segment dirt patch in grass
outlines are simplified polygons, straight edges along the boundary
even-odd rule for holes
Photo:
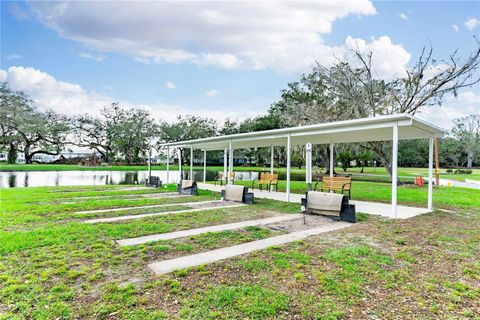
[[[285,221],[277,223],[267,225],[266,227],[271,228],[269,229],[281,231],[288,233],[304,230],[316,228],[331,222],[333,221],[330,218],[318,215],[304,215],[298,219]]]

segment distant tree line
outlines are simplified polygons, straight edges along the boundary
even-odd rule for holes
[[[174,123],[155,120],[148,111],[138,108],[125,108],[116,103],[104,107],[97,116],[85,114],[68,117],[50,110],[40,111],[29,97],[22,92],[12,90],[7,83],[1,83],[0,148],[8,151],[10,162],[14,162],[17,152],[24,152],[26,163],[31,163],[35,154],[58,154],[72,145],[97,151],[106,162],[121,161],[131,164],[143,161],[151,148],[158,148],[161,143],[311,124],[400,113],[415,114],[424,108],[441,103],[446,95],[457,95],[458,90],[479,83],[478,71],[480,64],[480,43],[476,40],[476,49],[465,59],[458,58],[456,51],[445,60],[437,62],[432,55],[432,49],[424,49],[414,66],[407,70],[406,76],[388,81],[377,79],[372,68],[372,55],[353,50],[350,62],[340,61],[329,67],[318,65],[282,90],[280,99],[273,103],[266,114],[239,122],[227,120],[221,125],[212,119],[195,116],[179,116]],[[474,114],[467,117],[455,120],[451,133],[440,143],[439,160],[442,166],[472,166],[480,162],[480,114]],[[336,147],[335,160],[346,171],[353,160],[359,167],[370,166],[375,161],[391,174],[391,144],[387,142],[371,142],[360,144],[346,144]],[[399,166],[426,166],[428,159],[428,142],[423,140],[399,141]],[[251,148],[236,151],[235,155],[245,157],[250,164],[264,165],[270,163],[270,148]],[[317,145],[313,149],[313,162],[329,171],[329,146]],[[295,146],[293,150],[292,159],[293,165],[301,167],[304,163],[304,146]],[[275,166],[285,165],[285,148],[277,147],[274,156]],[[214,161],[222,158],[222,152],[208,152],[209,161]],[[183,160],[188,164],[190,155],[189,150],[181,150]],[[195,157],[200,159],[200,151],[196,151]]]
[[[69,117],[50,110],[40,111],[29,97],[22,92],[12,90],[4,81],[0,86],[0,128],[1,132],[0,145],[2,150],[8,150],[8,162],[15,163],[17,152],[24,153],[25,163],[32,163],[35,155],[40,154],[57,155],[70,148],[76,146],[94,150],[100,154],[104,161],[122,160],[129,164],[140,162],[144,157],[159,133],[159,125],[147,111],[137,108],[123,109],[118,103],[114,103],[101,109],[99,117],[86,114]]]

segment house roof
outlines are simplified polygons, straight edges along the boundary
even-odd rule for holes
[[[257,147],[286,146],[288,135],[292,145],[302,145],[308,142],[315,144],[344,143],[349,143],[375,141],[391,141],[393,134],[393,125],[398,124],[398,136],[399,140],[416,139],[421,139],[433,137],[442,137],[446,131],[418,117],[406,114],[391,115],[349,120],[286,128],[229,135],[167,143],[160,145],[166,147],[192,147],[196,149],[211,150],[222,150],[229,147],[230,142],[235,149]]]

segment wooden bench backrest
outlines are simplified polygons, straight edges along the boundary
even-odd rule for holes
[[[218,179],[223,179],[224,177],[224,173],[222,172],[220,172],[218,176],[220,178]],[[235,177],[235,172],[230,172],[230,176],[233,180]],[[228,175],[228,172],[226,176],[228,177],[229,173]]]
[[[278,182],[278,174],[264,173],[262,172],[260,175],[259,181],[264,182],[270,182],[274,183]]]
[[[350,190],[351,186],[351,177],[336,177],[324,176],[322,180],[323,184],[322,188],[324,189],[339,190]]]

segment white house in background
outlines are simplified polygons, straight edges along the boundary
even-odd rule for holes
[[[152,163],[157,164],[165,165],[167,162],[167,158],[163,155],[160,155],[152,157]],[[249,163],[249,159],[245,156],[235,156],[234,159],[234,164],[237,165],[247,164]],[[195,156],[193,160],[194,165],[202,165],[203,163],[203,158],[198,156]],[[222,157],[210,160],[208,162],[213,164],[215,163],[221,165],[223,165],[223,154]],[[172,156],[169,157],[170,165],[174,165],[178,164],[178,161]],[[252,162],[254,164],[256,163],[256,159],[253,159]]]
[[[0,154],[0,162],[6,162],[8,158],[8,151],[1,151]],[[17,152],[17,156],[16,163],[25,163],[25,158],[23,153]]]
[[[88,158],[92,157],[93,153],[92,151],[84,150],[74,150],[70,151],[66,151],[62,152],[58,155],[39,154],[33,155],[33,161],[43,163],[50,163],[55,161],[61,158],[69,159],[76,158]],[[4,162],[7,161],[8,151],[0,151],[0,162]],[[17,154],[17,159],[16,163],[25,163],[25,158],[23,153],[19,152]],[[101,157],[100,153],[96,152],[97,159]]]

